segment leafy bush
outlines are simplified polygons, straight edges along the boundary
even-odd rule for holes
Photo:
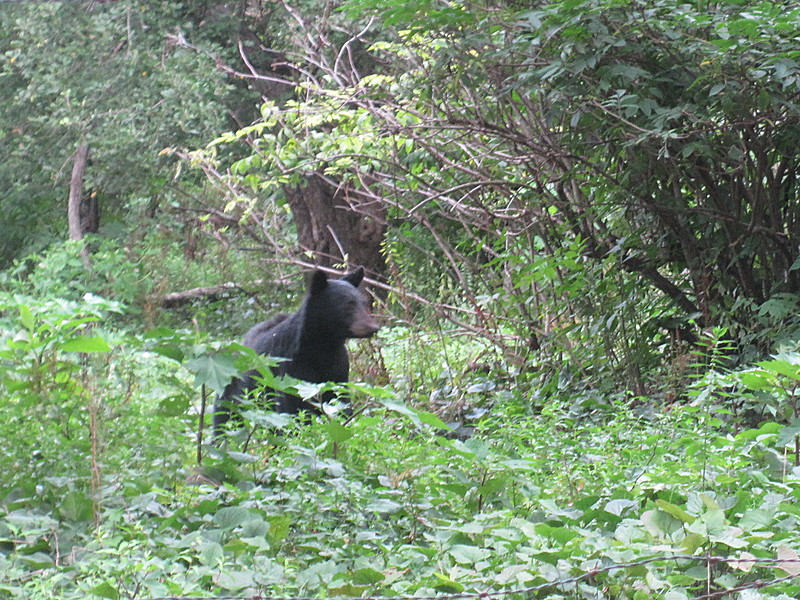
[[[733,434],[715,408],[716,395],[730,390],[727,378],[699,380],[692,402],[663,413],[650,403],[599,402],[580,396],[552,400],[537,413],[519,411],[530,399],[499,390],[475,437],[463,440],[449,438],[445,425],[431,414],[407,407],[388,390],[357,384],[350,386],[363,410],[345,426],[326,419],[285,429],[283,436],[262,430],[245,449],[207,447],[204,471],[190,475],[191,426],[184,418],[186,404],[166,402],[157,410],[151,400],[189,391],[165,366],[183,364],[196,374],[195,385],[211,384],[220,345],[206,343],[192,333],[161,331],[144,338],[128,353],[110,352],[109,370],[64,368],[72,379],[108,377],[123,362],[134,361],[153,383],[161,378],[167,386],[133,386],[123,403],[110,385],[102,414],[104,483],[90,502],[85,463],[48,464],[23,474],[0,502],[0,563],[8,577],[0,585],[0,597],[50,598],[167,596],[172,595],[360,595],[429,594],[541,588],[542,597],[691,598],[709,591],[763,586],[760,598],[793,597],[800,588],[773,568],[792,574],[799,547],[797,469],[776,460],[791,443],[785,426],[771,422]],[[62,331],[24,317],[28,330],[50,332],[49,365],[72,364],[63,347],[74,337],[75,315],[86,315],[87,307],[73,307]],[[60,443],[59,456],[89,455],[76,427]],[[26,363],[27,350],[3,354],[5,382]],[[202,476],[238,472],[227,485],[210,485]],[[22,406],[14,402],[8,410],[21,415]],[[752,383],[759,375],[740,375]]]
[[[21,294],[41,298],[59,298],[75,302],[80,300],[88,293],[114,300],[132,308],[150,288],[143,276],[139,261],[116,241],[99,237],[90,237],[86,240],[92,248],[92,267],[87,269],[79,255],[84,242],[67,241],[50,245],[46,251],[28,256],[16,262],[11,268],[0,275],[0,288],[12,294]]]

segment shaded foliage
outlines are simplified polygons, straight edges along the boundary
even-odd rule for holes
[[[235,163],[226,186],[248,185],[240,192],[264,206],[283,201],[281,185],[294,184],[313,172],[347,192],[351,209],[386,221],[385,255],[390,269],[430,297],[453,298],[464,312],[458,326],[480,329],[514,362],[526,362],[532,349],[550,356],[565,351],[579,355],[582,341],[600,333],[605,348],[576,358],[579,365],[597,364],[598,354],[617,356],[635,389],[645,390],[646,378],[634,371],[653,360],[652,343],[676,330],[693,342],[701,326],[724,325],[745,356],[760,355],[776,341],[796,338],[797,189],[794,182],[800,117],[797,110],[798,72],[793,37],[800,14],[781,5],[757,2],[692,5],[666,0],[645,4],[588,0],[518,8],[513,2],[484,12],[476,3],[453,9],[422,1],[399,6],[379,1],[345,3],[344,10],[363,19],[341,45],[313,45],[323,28],[297,44],[293,61],[305,99],[264,105],[262,122],[216,143],[247,139],[255,153]],[[348,57],[351,44],[367,41],[378,72],[362,74]],[[384,213],[368,213],[363,206],[383,206]],[[440,314],[453,319],[458,313],[440,308]]]
[[[173,167],[169,157],[160,156],[160,151],[173,145],[196,144],[225,126],[229,86],[207,57],[183,49],[170,39],[192,24],[183,13],[183,2],[141,2],[100,3],[5,3],[0,14],[0,142],[0,185],[4,190],[0,206],[8,224],[0,234],[0,248],[5,264],[58,237],[67,228],[63,218],[71,156],[81,142],[89,145],[92,160],[86,175],[86,193],[98,200],[107,232],[114,233],[113,222],[124,220],[128,209],[144,205],[151,213],[156,211]]]

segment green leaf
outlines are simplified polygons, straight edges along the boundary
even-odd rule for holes
[[[321,383],[311,383],[303,381],[297,381],[294,385],[294,387],[297,391],[297,395],[306,400],[315,398],[327,384]]]
[[[337,421],[331,421],[324,424],[323,428],[331,441],[339,443],[343,442],[353,437],[354,432]]]
[[[189,371],[195,373],[195,387],[206,385],[218,393],[222,393],[232,378],[239,374],[238,370],[234,367],[233,358],[225,354],[204,354],[186,363],[185,366]]]
[[[773,374],[760,370],[752,370],[750,371],[745,371],[738,374],[739,379],[743,385],[752,390],[768,390],[773,388],[777,385]]]
[[[703,536],[696,533],[688,533],[684,538],[681,543],[681,547],[691,554],[695,553],[697,549],[701,548],[707,542],[707,538]]]
[[[363,568],[355,571],[352,576],[352,582],[357,585],[372,585],[379,583],[385,579],[385,576],[381,573],[373,569],[367,568]]]
[[[697,519],[676,505],[660,499],[658,499],[654,503],[665,512],[677,519],[685,523],[691,523]]]
[[[357,585],[350,583],[345,583],[347,584],[336,586],[331,586],[326,589],[330,597],[339,597],[362,598],[370,589],[370,587],[365,585]]]
[[[579,535],[578,533],[564,527],[554,527],[544,523],[539,523],[534,526],[535,531],[540,535],[556,541],[560,544],[565,544]]]
[[[59,511],[63,518],[69,521],[90,521],[93,516],[93,504],[90,498],[84,493],[80,491],[74,490],[67,493],[63,498],[59,506]]]
[[[232,529],[240,526],[248,520],[250,519],[250,513],[247,508],[239,506],[232,506],[230,507],[221,507],[215,514],[213,520],[218,526],[224,529]]]
[[[439,429],[449,430],[451,428],[435,415],[431,413],[411,408],[396,400],[385,398],[376,398],[387,409],[405,416],[409,418],[412,422],[418,426],[425,425]]]
[[[688,531],[700,534],[711,540],[724,536],[726,528],[725,516],[723,511],[719,509],[712,509],[704,513],[688,526]]]
[[[90,589],[90,593],[97,596],[104,598],[108,598],[112,600],[118,600],[120,597],[119,591],[115,586],[108,582],[104,582]]]
[[[30,554],[22,554],[19,558],[26,566],[33,570],[50,568],[54,566],[53,558],[48,554],[44,552],[34,552]]]
[[[447,549],[448,554],[450,554],[457,563],[461,564],[470,565],[488,558],[492,554],[488,550],[468,545],[456,544]]]
[[[224,557],[224,551],[221,545],[216,542],[208,542],[198,554],[198,559],[201,564],[208,566],[215,566],[219,564]]]
[[[800,557],[795,550],[785,545],[780,545],[777,550],[777,557],[781,562],[776,566],[788,574],[794,576],[800,575]]]
[[[743,531],[740,527],[727,526],[720,532],[710,537],[711,542],[724,544],[732,548],[741,548],[749,546],[749,541],[742,539]]]
[[[605,505],[604,510],[617,516],[621,516],[624,511],[629,508],[640,505],[638,501],[626,499],[616,499],[610,501]]]
[[[251,587],[255,584],[254,574],[248,571],[238,570],[222,569],[215,583],[223,590],[236,591]]]
[[[158,404],[158,414],[167,417],[178,417],[187,413],[191,405],[190,399],[186,396],[174,395],[162,399]]]
[[[786,376],[800,381],[800,365],[793,364],[785,360],[772,360],[755,363],[764,370]]]
[[[102,337],[96,336],[80,336],[64,342],[61,346],[61,350],[65,352],[92,353],[108,352],[112,350],[106,341]]]
[[[726,85],[724,84],[717,84],[713,86],[709,92],[709,96],[714,96],[720,93],[721,91],[725,89]]]
[[[419,421],[427,425],[436,429],[446,430],[450,430],[451,428],[439,418],[439,417],[432,413],[420,410],[419,409],[416,413],[419,419]]]
[[[269,523],[269,529],[267,533],[267,538],[269,541],[271,547],[275,548],[279,546],[284,539],[289,535],[291,524],[291,517],[284,515],[274,516],[267,519]]]
[[[434,576],[437,581],[434,586],[437,591],[448,593],[462,593],[466,588],[461,584],[455,581],[443,574],[435,571]]]
[[[151,351],[155,353],[178,362],[182,362],[185,357],[183,350],[176,344],[168,344],[164,345],[159,345],[151,348]]]
[[[365,508],[366,511],[380,513],[386,513],[391,514],[399,511],[403,507],[399,503],[386,499],[375,499],[367,504]]]
[[[20,305],[19,308],[20,316],[20,320],[24,328],[30,331],[34,330],[35,324],[35,319],[33,314],[29,307],[25,305]]]
[[[661,537],[672,535],[683,527],[683,523],[678,519],[663,510],[650,510],[642,513],[641,520],[646,529],[656,536]]]

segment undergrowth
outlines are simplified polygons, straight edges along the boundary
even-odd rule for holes
[[[105,326],[106,316],[122,306],[91,296],[79,301],[41,301],[6,294],[2,300],[0,371],[4,414],[0,435],[8,442],[0,454],[0,556],[0,598],[136,598],[221,595],[386,596],[499,591],[540,587],[539,598],[791,598],[800,593],[793,561],[800,547],[797,472],[792,454],[796,430],[790,421],[800,358],[791,353],[738,372],[714,372],[693,382],[686,400],[666,408],[644,398],[601,397],[589,392],[562,393],[545,398],[506,382],[487,387],[482,375],[449,380],[456,398],[476,414],[469,436],[453,431],[431,411],[440,407],[422,394],[404,395],[389,388],[358,384],[351,386],[356,416],[345,424],[336,416],[307,423],[255,415],[283,429],[261,428],[244,445],[239,438],[201,448],[202,466],[195,464],[200,391],[221,385],[233,364],[223,346],[192,331],[163,330],[131,335]],[[764,419],[745,428],[727,410],[733,397],[751,412],[757,404]],[[750,595],[726,596],[725,590],[742,588]]]

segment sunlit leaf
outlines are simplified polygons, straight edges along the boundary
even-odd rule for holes
[[[66,352],[95,353],[108,352],[112,350],[106,341],[102,337],[96,336],[80,336],[64,342],[61,346],[61,349]]]

